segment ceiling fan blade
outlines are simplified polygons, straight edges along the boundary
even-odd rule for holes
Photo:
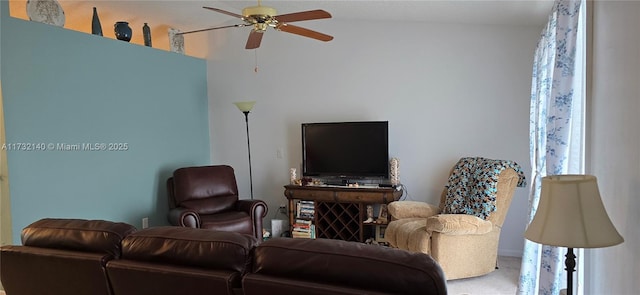
[[[245,24],[235,24],[237,25],[232,25],[217,27],[196,30],[184,32],[177,33],[177,35],[182,35],[199,32],[214,30],[227,28],[234,27],[243,27],[247,25]]]
[[[264,34],[264,32],[253,29],[250,33],[246,45],[245,49],[255,49],[259,47],[261,42],[261,40]]]
[[[333,38],[332,36],[321,33],[308,29],[288,24],[280,24],[275,28],[278,30],[311,38],[326,42],[332,40]]]
[[[323,10],[317,9],[319,10],[313,10],[293,13],[275,16],[276,19],[280,22],[292,22],[310,20],[329,18],[332,18],[331,14]]]
[[[231,16],[239,18],[243,18],[243,16],[242,15],[231,12],[216,8],[210,7],[203,7],[203,8],[217,12]]]

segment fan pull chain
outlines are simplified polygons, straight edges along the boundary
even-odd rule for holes
[[[254,49],[255,59],[255,63],[254,72],[257,73],[258,71],[258,60],[257,49]]]

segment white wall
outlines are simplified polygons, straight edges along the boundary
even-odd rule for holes
[[[593,78],[590,108],[589,157],[590,173],[597,176],[601,195],[611,220],[625,240],[623,244],[607,248],[589,250],[585,259],[587,268],[585,294],[638,294],[640,287],[640,256],[637,251],[640,247],[640,233],[637,228],[640,223],[640,136],[640,71],[640,35],[636,33],[640,25],[640,2],[632,1],[595,1],[594,5],[593,36]]]
[[[399,157],[401,179],[408,190],[408,199],[436,203],[452,165],[462,156],[481,156],[516,160],[530,176],[528,126],[531,68],[534,51],[541,27],[481,26],[408,22],[345,22],[329,20],[300,24],[336,37],[333,41],[326,43],[271,30],[267,32],[257,53],[243,49],[249,28],[210,33],[212,51],[208,64],[208,80],[210,107],[212,162],[232,165],[236,170],[241,196],[248,197],[249,190],[244,117],[233,105],[232,101],[257,100],[254,110],[250,115],[250,126],[255,197],[269,202],[271,219],[278,205],[284,204],[283,187],[288,181],[289,167],[300,167],[301,152],[300,123],[337,121],[386,120],[390,121],[390,156]],[[527,212],[528,188],[518,188],[504,227],[500,250],[501,255],[520,256],[523,248],[523,234]],[[281,148],[284,158],[278,159],[277,152]],[[256,59],[260,68],[254,73]]]

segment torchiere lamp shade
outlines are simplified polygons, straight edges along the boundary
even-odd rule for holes
[[[250,112],[256,102],[254,101],[246,101],[242,102],[234,102],[234,103],[240,111],[245,112]]]
[[[542,178],[541,194],[538,208],[532,221],[525,233],[525,237],[530,240],[541,244],[571,248],[596,248],[612,246],[622,243],[624,240],[612,223],[605,209],[599,193],[596,176],[591,175],[553,175]]]

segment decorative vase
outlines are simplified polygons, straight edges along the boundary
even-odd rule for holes
[[[26,7],[27,13],[29,20],[34,21],[40,22],[57,26],[64,27],[65,21],[65,15],[62,6],[55,0],[27,0]]]
[[[396,185],[400,184],[399,173],[399,160],[396,158],[392,158],[390,161],[390,181],[392,185]]]
[[[151,35],[150,28],[147,23],[144,23],[143,28],[142,27],[143,33],[144,45],[147,46],[151,47],[152,46],[151,39]]]
[[[96,7],[93,7],[92,27],[92,34],[96,35],[103,36],[103,34],[101,24],[98,15]]]
[[[177,53],[184,54],[184,36],[182,35],[180,30],[172,28],[169,28],[168,31],[170,46],[170,51]]]
[[[366,215],[367,219],[362,223],[373,223],[374,221],[373,217],[374,211],[373,206],[371,205],[367,205],[366,208]]]
[[[132,35],[132,29],[129,27],[128,22],[120,21],[119,21],[115,23],[114,27],[115,35],[118,40],[127,41],[128,43],[131,39]]]
[[[297,179],[297,173],[296,168],[290,168],[290,184],[295,184]]]

